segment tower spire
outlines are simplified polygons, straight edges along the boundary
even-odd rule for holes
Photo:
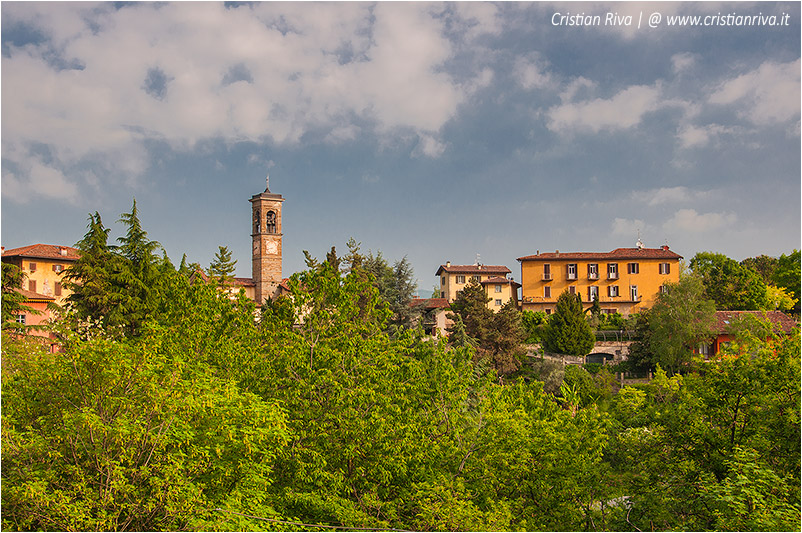
[[[266,176],[266,187],[265,192],[270,192],[269,189],[269,172]]]

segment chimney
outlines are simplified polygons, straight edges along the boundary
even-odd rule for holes
[[[559,257],[559,252],[560,254],[559,250],[556,250],[555,255],[557,257]]]
[[[662,245],[661,247],[664,251],[668,251],[669,249],[668,245]]]
[[[447,267],[447,268],[451,266],[451,265],[450,261],[447,261],[445,266]]]
[[[60,247],[60,254],[63,256],[67,256],[67,248],[65,247]]]

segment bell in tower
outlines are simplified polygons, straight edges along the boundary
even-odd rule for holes
[[[252,258],[252,276],[255,287],[255,300],[260,306],[265,300],[276,298],[282,278],[282,243],[281,210],[284,199],[281,195],[271,193],[269,189],[269,174],[266,180],[266,188],[264,192],[253,196],[250,200],[252,207],[252,243],[253,247]]]

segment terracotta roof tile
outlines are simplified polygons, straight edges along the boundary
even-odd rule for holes
[[[496,284],[510,284],[515,287],[520,287],[521,285],[513,280],[505,278],[499,277],[493,277],[486,280],[479,282],[483,285]]]
[[[59,260],[68,261],[75,261],[80,258],[80,251],[75,248],[67,246],[40,244],[26,246],[2,251],[2,257],[22,257]],[[62,250],[66,250],[66,255],[62,255]]]
[[[26,301],[33,301],[40,300],[55,301],[54,297],[38,293],[28,290],[15,288],[14,290],[25,298]]]
[[[670,250],[666,247],[662,248],[618,248],[610,252],[551,252],[519,257],[517,261],[542,261],[565,260],[597,260],[601,261],[608,260],[647,259],[680,259],[683,257]]]
[[[449,307],[449,304],[446,298],[431,298],[427,299],[419,298],[414,298],[409,305],[412,306],[420,306],[426,309],[432,309]]]
[[[728,332],[732,323],[741,317],[746,315],[750,315],[769,320],[773,325],[777,326],[784,332],[789,333],[799,326],[791,317],[780,311],[716,311],[716,330],[720,335]]]
[[[501,265],[440,265],[435,275],[439,276],[443,272],[465,274],[500,274],[505,275],[512,272],[511,270],[505,266]]]

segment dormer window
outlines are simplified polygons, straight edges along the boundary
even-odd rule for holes
[[[266,224],[266,233],[272,234],[276,234],[276,214],[272,211],[268,211],[265,216]]]

